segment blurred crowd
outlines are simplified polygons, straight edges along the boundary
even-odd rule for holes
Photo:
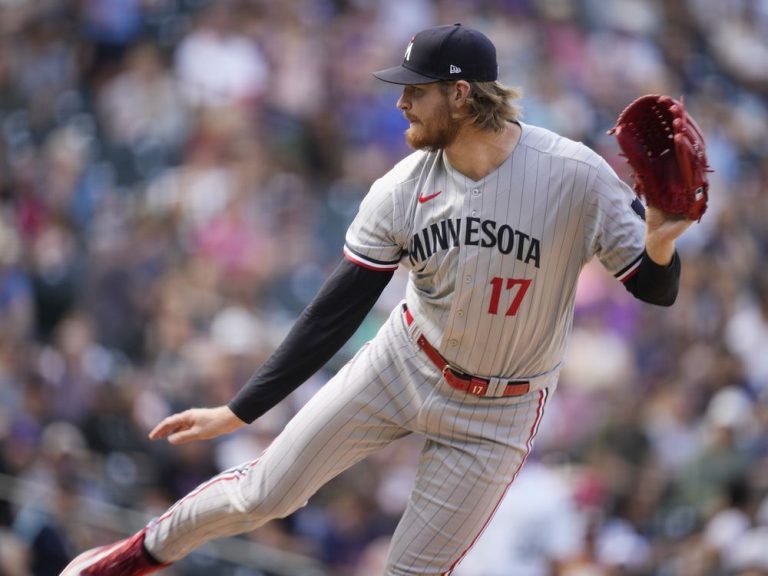
[[[186,407],[225,404],[276,345],[339,259],[345,230],[371,182],[408,152],[401,135],[407,126],[394,105],[398,92],[372,79],[371,71],[392,65],[416,30],[457,21],[481,29],[497,44],[502,82],[523,88],[524,121],[558,131],[599,151],[629,181],[629,172],[607,132],[624,105],[644,93],[680,94],[706,135],[712,168],[709,210],[679,243],[684,268],[678,302],[668,310],[639,304],[600,267],[590,263],[582,275],[567,366],[540,433],[534,454],[485,534],[458,572],[463,576],[768,575],[768,272],[763,266],[768,251],[768,1],[747,0],[0,0],[0,473],[13,480],[0,501],[0,575],[54,576],[78,550],[123,536],[99,521],[107,504],[155,514],[215,472],[256,456],[304,402],[375,331],[403,292],[405,278],[399,272],[362,328],[324,370],[263,418],[229,438],[181,447],[147,441],[146,434],[163,416]],[[330,575],[378,575],[390,533],[404,507],[421,443],[410,437],[357,466],[321,490],[305,509],[242,538],[322,560]],[[167,574],[269,575],[193,557]]]

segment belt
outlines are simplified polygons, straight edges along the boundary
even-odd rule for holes
[[[488,379],[466,374],[451,366],[423,335],[419,334],[416,343],[435,366],[439,369],[447,383],[453,388],[479,397],[487,397],[491,381]],[[501,392],[500,396],[519,396],[530,392],[530,381],[516,381],[507,383]],[[404,306],[404,314],[407,325],[412,326],[414,318],[408,309]]]

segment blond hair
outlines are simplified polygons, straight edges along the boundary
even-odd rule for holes
[[[488,130],[496,132],[502,131],[507,122],[520,120],[521,112],[521,106],[512,103],[521,97],[522,93],[520,89],[506,86],[496,81],[488,82],[470,82],[471,89],[466,101],[468,108],[469,116],[473,118],[473,123],[482,130]],[[442,89],[446,91],[451,83],[443,83]]]

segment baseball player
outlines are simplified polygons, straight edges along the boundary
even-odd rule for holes
[[[413,492],[391,541],[386,576],[448,575],[475,542],[526,460],[555,386],[571,325],[577,279],[581,269],[594,255],[636,298],[666,306],[676,299],[680,266],[673,242],[690,223],[649,208],[644,219],[642,205],[603,159],[585,146],[519,120],[514,91],[497,82],[496,49],[487,36],[458,24],[427,29],[414,35],[399,66],[374,73],[380,80],[404,86],[396,104],[410,124],[405,137],[415,150],[372,185],[346,235],[344,257],[282,343],[227,406],[186,411],[166,418],[149,434],[152,439],[166,438],[173,444],[213,438],[246,425],[262,415],[318,370],[353,334],[399,266],[410,270],[405,297],[377,334],[298,413],[262,455],[201,485],[129,539],[81,554],[62,575],[128,576],[151,573],[177,561],[209,540],[248,531],[298,510],[326,482],[373,452],[408,434],[420,433],[425,439]]]

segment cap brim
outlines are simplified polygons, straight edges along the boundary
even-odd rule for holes
[[[374,72],[373,75],[380,80],[390,83],[402,85],[408,85],[434,83],[442,80],[427,76],[404,67],[401,65]]]

